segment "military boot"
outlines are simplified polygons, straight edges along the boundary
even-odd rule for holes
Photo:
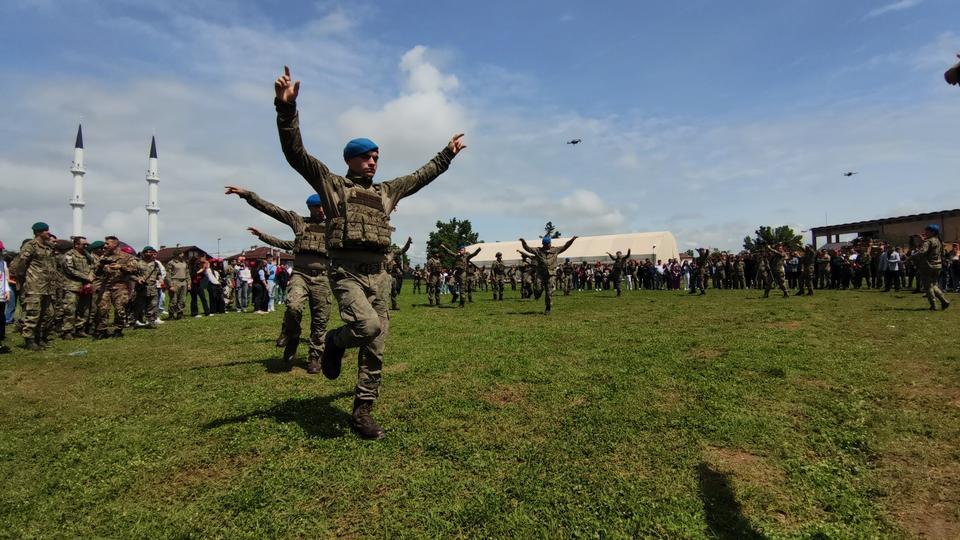
[[[324,351],[321,360],[321,369],[325,377],[331,380],[337,379],[340,374],[342,366],[342,361],[345,350],[335,344],[333,339],[334,333],[328,332],[325,337]]]
[[[321,373],[322,369],[322,365],[320,359],[318,358],[311,357],[308,362],[307,367],[307,373],[312,375],[316,374]]]
[[[283,361],[287,363],[292,364],[296,357],[296,352],[298,348],[299,342],[299,338],[289,338],[285,340],[285,345],[283,355]]]
[[[275,344],[277,348],[284,348],[287,344],[287,336],[283,333],[281,333],[279,337],[276,340]]]
[[[370,414],[373,405],[373,401],[369,400],[362,400],[355,398],[353,405],[353,410],[350,422],[351,427],[358,436],[364,439],[379,440],[385,436],[384,431],[375,421]]]
[[[65,333],[61,333],[60,338],[63,340],[70,340],[74,339],[74,335],[73,334],[68,332],[63,332]]]
[[[43,349],[35,340],[31,339],[25,339],[25,348],[30,351],[39,351]]]
[[[950,306],[950,302],[943,300],[940,301],[941,309],[941,310],[945,310],[949,308]]]

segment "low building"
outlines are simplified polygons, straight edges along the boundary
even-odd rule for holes
[[[625,253],[630,249],[631,259],[641,261],[648,258],[652,261],[679,258],[677,244],[673,234],[667,231],[634,233],[579,237],[569,249],[560,255],[561,262],[568,257],[574,263],[584,262],[593,263],[597,261],[611,262],[606,253],[615,254],[617,250]],[[465,248],[470,253],[479,247],[482,251],[471,261],[478,266],[489,266],[495,259],[495,253],[501,252],[505,263],[509,265],[519,264],[521,258],[517,250],[522,249],[519,241],[476,243]],[[541,237],[534,237],[526,241],[532,247],[540,247]],[[554,246],[562,246],[570,237],[562,237],[551,240]]]
[[[840,235],[855,234],[860,238],[867,238],[885,241],[897,245],[908,245],[910,236],[919,233],[929,224],[936,224],[940,226],[942,239],[946,242],[955,242],[960,241],[960,209],[942,211],[887,218],[869,220],[810,228],[811,242],[814,247],[818,247],[818,238],[825,238],[827,243],[840,243]]]
[[[210,256],[207,252],[195,245],[190,245],[188,246],[182,246],[170,247],[162,246],[158,249],[157,256],[157,260],[164,264],[171,260],[175,257],[176,253],[180,251],[184,252],[186,260],[202,255],[210,259]]]
[[[273,247],[263,246],[257,246],[232,255],[226,256],[224,260],[230,260],[242,256],[247,260],[265,260],[267,256],[271,256],[276,260],[286,263],[292,261],[294,258],[292,254]]]

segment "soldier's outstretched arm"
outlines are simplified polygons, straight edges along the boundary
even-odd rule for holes
[[[406,253],[408,251],[412,244],[412,238],[408,237],[403,247],[398,251],[397,255],[402,255]]]
[[[398,201],[407,196],[412,195],[431,182],[448,169],[453,158],[466,147],[462,140],[464,134],[461,133],[453,136],[446,146],[435,156],[423,166],[413,173],[384,182],[382,187],[389,202],[388,212],[392,211]]]
[[[574,236],[568,240],[558,251],[558,254],[563,252],[567,250],[574,242],[578,237],[579,236]]]
[[[294,240],[284,240],[262,232],[257,229],[249,226],[247,229],[252,234],[265,243],[278,248],[286,250],[292,250],[294,246]]]
[[[299,93],[300,81],[292,81],[289,67],[284,66],[284,74],[277,78],[275,82],[275,106],[277,114],[277,125],[281,148],[288,163],[327,201],[334,188],[325,181],[331,174],[329,168],[311,155],[304,148],[299,127],[299,120],[296,104],[296,99]]]
[[[617,260],[615,256],[612,254],[608,252],[606,252],[606,253],[610,259],[615,261]]]
[[[475,251],[468,255],[468,260],[472,259],[480,253],[481,249],[479,246]]]
[[[291,227],[295,233],[302,227],[302,218],[294,212],[284,209],[272,203],[261,198],[254,192],[232,186],[226,186],[226,194],[236,194],[246,201],[250,205],[265,214]]]
[[[441,243],[440,246],[446,253],[452,256],[458,256],[458,254],[450,250],[448,247]]]
[[[521,238],[519,240],[521,243],[522,249],[527,253],[531,255],[532,255],[536,252],[526,243],[525,239]]]

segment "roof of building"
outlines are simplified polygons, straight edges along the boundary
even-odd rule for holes
[[[281,261],[290,261],[294,259],[293,255],[289,253],[273,247],[263,246],[259,246],[234,254],[226,256],[225,259],[233,259],[242,256],[246,259],[251,260],[256,260],[265,259],[269,255]]]
[[[205,255],[205,256],[210,257],[209,253],[195,245],[189,245],[187,246],[163,247],[157,250],[157,259],[163,263],[173,259],[178,251],[182,251],[186,253],[193,252]]]
[[[839,224],[816,227],[811,228],[812,232],[831,231],[838,229],[856,229],[886,224],[918,221],[922,221],[947,216],[955,216],[960,215],[960,209],[953,209],[934,212],[916,214],[901,216],[868,220]]]

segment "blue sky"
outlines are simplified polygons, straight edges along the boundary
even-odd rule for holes
[[[90,236],[117,233],[135,245],[145,241],[146,158],[151,134],[156,134],[160,155],[161,243],[195,244],[231,251],[253,243],[244,228],[251,225],[282,235],[283,229],[218,189],[228,183],[244,185],[285,206],[299,208],[309,188],[284,163],[276,141],[271,82],[286,63],[303,82],[299,103],[307,149],[339,171],[344,140],[368,135],[382,145],[381,180],[406,172],[427,160],[456,130],[466,131],[469,148],[435,184],[401,204],[395,218],[398,240],[413,235],[415,260],[422,257],[423,242],[436,219],[469,218],[486,241],[533,237],[549,219],[568,235],[671,229],[682,249],[701,245],[733,249],[758,225],[788,224],[802,230],[818,224],[956,207],[958,157],[951,128],[960,119],[958,90],[943,83],[942,74],[960,48],[954,25],[957,4],[934,0],[815,2],[490,2],[446,5],[435,2],[175,2],[15,0],[0,5],[0,95],[8,105],[0,111],[0,183],[5,203],[0,214],[0,239],[15,245],[40,218],[69,235],[72,143],[78,120],[84,123],[87,165],[85,231]],[[562,143],[572,137],[585,141],[574,148]],[[839,176],[845,170],[861,171],[850,180]]]

